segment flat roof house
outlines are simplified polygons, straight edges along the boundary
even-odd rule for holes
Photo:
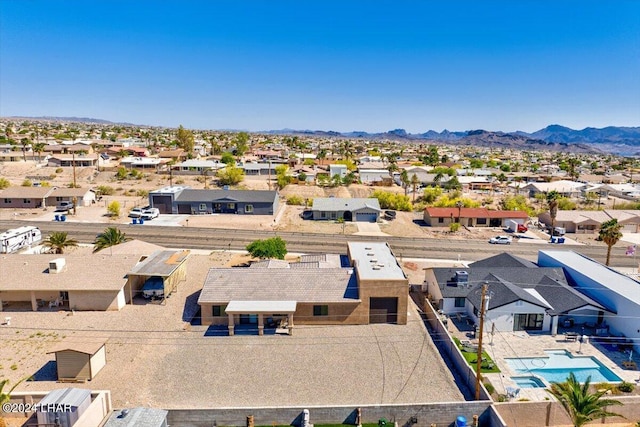
[[[346,221],[373,222],[378,221],[381,210],[378,199],[374,198],[315,198],[311,209],[313,213],[313,220],[334,220],[342,218]]]
[[[192,189],[186,186],[168,186],[149,193],[149,202],[152,207],[158,208],[161,214],[213,214],[217,213],[259,215],[272,215],[278,210],[278,193],[274,191],[244,190],[201,190]]]
[[[265,325],[273,324],[275,319],[292,330],[294,323],[303,324],[354,324],[387,323],[407,324],[408,281],[387,244],[370,242],[348,242],[349,267],[340,267],[335,258],[329,255],[323,256],[302,257],[301,263],[266,262],[250,268],[211,268],[204,283],[198,302],[201,307],[203,325],[227,325],[230,335],[234,335],[236,325],[256,325],[259,334],[263,334]]]
[[[640,282],[633,279],[583,255],[573,251],[549,250],[539,250],[538,255],[538,265],[548,267],[558,267],[563,269],[575,289],[607,308],[608,312],[589,323],[601,324],[604,320],[609,327],[609,332],[631,340],[636,350],[640,351],[640,304]]]

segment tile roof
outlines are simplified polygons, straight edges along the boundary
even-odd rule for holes
[[[316,269],[274,269],[252,268],[211,268],[206,278],[199,298],[197,303],[225,303],[233,300],[244,301],[294,301],[305,303],[334,303],[359,302],[357,281],[352,269],[336,268],[322,269],[321,274]]]

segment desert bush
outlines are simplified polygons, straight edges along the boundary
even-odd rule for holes
[[[302,197],[295,195],[287,198],[287,204],[290,205],[305,205],[305,201]]]
[[[22,182],[21,186],[26,187],[31,187],[33,184],[31,180],[27,179],[26,179]]]

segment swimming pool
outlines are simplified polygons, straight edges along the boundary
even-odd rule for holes
[[[523,388],[545,388],[546,384],[540,379],[534,376],[513,376],[511,378],[518,387]]]
[[[565,350],[545,350],[546,357],[510,358],[506,360],[511,369],[517,374],[532,374],[537,375],[543,378],[548,382],[564,382],[567,378],[570,372],[573,372],[579,382],[585,382],[589,376],[592,383],[607,382],[620,382],[623,380],[601,363],[599,360],[592,356],[575,356]]]

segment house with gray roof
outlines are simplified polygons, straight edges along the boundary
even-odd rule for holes
[[[374,198],[315,198],[311,209],[313,213],[313,220],[335,220],[343,218],[346,221],[350,221],[378,222],[381,210],[378,199]]]
[[[481,305],[481,289],[485,283],[488,288],[488,300],[485,321],[498,331],[536,331],[557,333],[559,325],[563,325],[566,320],[575,323],[595,322],[611,311],[602,304],[573,288],[569,283],[562,268],[554,267],[541,267],[530,261],[505,253],[470,264],[467,268],[433,268],[425,270],[425,281],[423,289],[439,309],[446,315],[468,317],[472,322],[477,322]]]
[[[278,210],[278,193],[274,191],[246,190],[218,190],[192,189],[187,186],[168,186],[149,193],[149,202],[151,207],[158,208],[161,214],[215,214],[219,213],[230,214],[257,215],[272,215]]]
[[[295,324],[321,324],[326,325],[384,323],[407,324],[408,280],[387,244],[375,242],[348,242],[348,266],[342,267],[341,257],[337,255],[303,257],[300,263],[290,263],[279,260],[271,260],[255,263],[249,268],[210,268],[198,300],[203,325],[227,326],[230,335],[234,335],[237,325],[253,325],[262,336],[265,326],[278,324],[287,326],[289,333]]]

